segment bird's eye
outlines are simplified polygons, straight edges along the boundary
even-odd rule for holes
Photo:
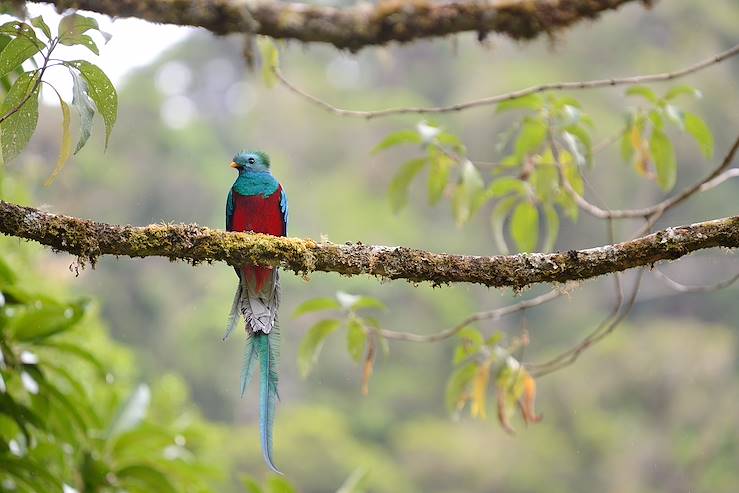
[[[252,157],[249,157],[251,158],[247,158],[249,159],[247,160],[249,164],[255,164],[256,160]]]

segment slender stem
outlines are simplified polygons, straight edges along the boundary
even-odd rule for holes
[[[325,110],[340,116],[370,119],[395,115],[444,113],[461,111],[472,108],[486,106],[546,91],[581,90],[668,81],[694,73],[724,61],[739,54],[739,43],[732,48],[682,69],[670,72],[619,78],[569,82],[561,82],[542,84],[498,95],[486,97],[452,105],[435,107],[406,107],[369,111],[351,110],[340,108],[306,92],[289,81],[277,66],[271,68],[273,72],[282,85],[295,94],[321,108]]]

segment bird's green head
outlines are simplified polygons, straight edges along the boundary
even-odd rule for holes
[[[247,172],[260,172],[269,171],[270,165],[270,161],[268,156],[266,153],[259,151],[241,151],[234,156],[233,160],[230,164],[231,167],[237,169],[240,174]]]

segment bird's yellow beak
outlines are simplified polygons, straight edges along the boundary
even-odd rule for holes
[[[237,169],[239,168],[239,165],[235,162],[232,161],[229,166],[232,168]]]

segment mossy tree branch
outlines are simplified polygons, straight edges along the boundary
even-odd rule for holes
[[[491,2],[462,0],[440,2],[429,0],[385,0],[378,3],[362,2],[350,7],[339,7],[277,1],[213,0],[41,0],[54,5],[60,10],[71,8],[94,11],[116,17],[136,17],[153,22],[202,27],[218,34],[240,32],[266,35],[278,39],[290,39],[306,42],[322,42],[331,44],[338,48],[355,51],[367,46],[382,45],[392,41],[407,42],[423,38],[439,37],[468,31],[477,32],[480,39],[492,32],[506,35],[514,39],[531,39],[543,34],[550,34],[586,19],[594,19],[604,12],[616,9],[625,4],[639,1],[649,7],[653,0],[515,0]]]
[[[152,225],[141,227],[114,225],[55,214],[0,201],[0,233],[36,241],[57,250],[71,253],[93,264],[100,255],[139,257],[160,256],[194,263],[220,261],[236,266],[247,264],[284,267],[297,273],[332,272],[348,275],[367,274],[390,279],[405,279],[412,282],[426,281],[436,284],[467,282],[489,286],[521,288],[535,283],[580,280],[678,258],[697,250],[715,247],[739,248],[739,216],[730,217],[672,228],[626,242],[583,250],[545,254],[525,254],[489,257],[441,254],[401,247],[371,246],[359,243],[343,245],[306,239],[273,237],[259,234],[233,233],[190,225]]]

